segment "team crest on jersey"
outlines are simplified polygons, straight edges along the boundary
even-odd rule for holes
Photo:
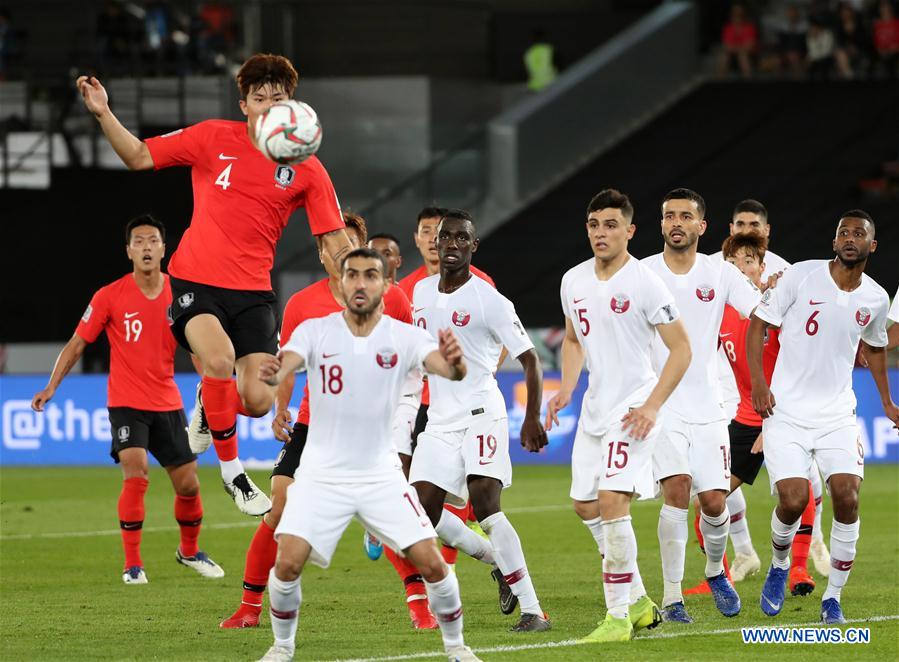
[[[771,288],[767,288],[763,294],[761,299],[761,303],[767,304],[770,300],[772,295],[773,289]]]
[[[630,306],[630,299],[624,294],[614,294],[610,302],[610,306],[612,311],[618,314],[622,314],[628,310]]]
[[[292,167],[284,165],[279,165],[276,169],[274,177],[277,184],[283,187],[287,187],[294,181],[296,174]]]
[[[453,311],[452,320],[453,324],[458,327],[464,327],[470,322],[471,316],[468,312],[463,310]]]
[[[856,313],[855,318],[858,324],[863,327],[867,325],[871,318],[871,311],[866,307],[860,307]]]
[[[715,297],[715,293],[714,289],[710,286],[706,285],[700,285],[696,290],[696,295],[700,300],[704,302],[708,302],[712,301]]]
[[[89,320],[92,314],[92,306],[89,304],[86,308],[81,318],[81,321],[87,323]]]
[[[384,369],[392,369],[398,364],[398,354],[391,348],[384,348],[379,350],[376,355],[376,361],[379,366]]]
[[[194,294],[191,292],[189,292],[184,294],[178,298],[178,303],[181,308],[188,308],[194,301]]]
[[[125,443],[129,440],[130,436],[130,426],[125,426],[119,427],[118,434],[118,439],[120,443]]]

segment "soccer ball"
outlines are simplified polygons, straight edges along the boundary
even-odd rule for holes
[[[316,153],[320,146],[322,138],[322,129],[315,111],[307,104],[293,100],[273,104],[267,111],[258,118],[256,126],[257,146],[268,159],[280,164],[295,164],[303,161]]]

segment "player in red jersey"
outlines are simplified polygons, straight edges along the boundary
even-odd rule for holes
[[[274,534],[285,505],[287,488],[294,482],[294,474],[299,464],[308,433],[310,411],[308,387],[304,387],[304,394],[295,424],[288,408],[294,390],[295,376],[290,374],[278,387],[276,402],[277,413],[272,425],[275,437],[285,443],[272,472],[271,490],[273,506],[260,523],[247,552],[241,605],[235,613],[219,625],[226,629],[257,626],[269,573],[275,562],[277,550]],[[305,320],[324,317],[345,308],[340,282],[340,269],[328,254],[321,250],[320,258],[328,276],[293,295],[285,307],[281,332],[281,339],[289,339],[295,328]],[[418,629],[434,629],[438,625],[429,608],[422,578],[415,566],[388,550],[387,554],[404,581],[412,623]],[[410,302],[400,288],[390,286],[384,296],[384,312],[387,316],[411,324],[412,320]],[[344,218],[351,243],[356,247],[364,245],[368,236],[364,219],[355,214],[345,213]]]
[[[276,244],[293,210],[306,207],[311,229],[329,255],[337,261],[350,250],[333,185],[323,165],[315,156],[292,166],[274,164],[255,147],[255,121],[274,103],[289,99],[295,91],[298,76],[291,62],[282,56],[256,54],[244,63],[236,77],[240,95],[240,107],[248,122],[211,120],[141,142],[118,121],[109,108],[107,93],[96,77],[80,76],[75,83],[88,110],[94,114],[111,146],[129,170],[144,170],[178,166],[191,167],[194,207],[192,220],[169,264],[173,294],[172,330],[178,342],[198,358],[204,374],[188,436],[193,451],[200,454],[214,442],[226,490],[244,514],[262,515],[272,506],[269,498],[250,481],[238,457],[236,423],[237,413],[257,417],[267,414],[274,402],[274,389],[255,378],[263,358],[277,350],[277,318],[270,278]]]
[[[132,272],[102,288],[94,294],[74,334],[58,356],[46,388],[33,396],[32,409],[42,411],[64,378],[81,357],[86,347],[105,331],[111,348],[108,388],[108,406],[112,435],[111,456],[122,468],[124,479],[118,503],[118,511],[125,558],[123,581],[127,584],[146,584],[147,579],[140,553],[141,532],[144,518],[144,495],[148,486],[148,450],[168,472],[176,495],[174,509],[181,536],[175,559],[206,577],[221,578],[225,573],[197,544],[203,512],[199,489],[196,457],[189,448],[186,431],[187,423],[180,394],[174,380],[174,355],[176,343],[170,331],[167,316],[172,294],[168,276],[161,272],[160,264],[165,252],[165,226],[148,214],[131,220],[126,227],[126,252],[134,266]]]

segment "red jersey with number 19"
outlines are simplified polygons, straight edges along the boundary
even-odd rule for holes
[[[719,333],[719,341],[724,350],[733,371],[740,399],[734,420],[748,426],[761,427],[762,419],[753,409],[751,395],[751,382],[746,351],[746,337],[750,322],[750,318],[744,318],[730,305],[726,304]],[[763,367],[766,383],[770,385],[774,368],[780,348],[779,339],[779,330],[775,328],[767,328],[763,356]]]
[[[292,212],[299,207],[306,207],[312,235],[320,235],[345,227],[334,188],[325,168],[315,156],[295,165],[279,165],[267,159],[250,141],[246,122],[211,120],[145,141],[156,169],[179,165],[191,167],[194,208],[191,222],[169,264],[168,272],[176,278],[222,288],[240,290],[271,290],[270,272],[273,265],[275,246]]]
[[[165,283],[161,294],[154,299],[148,299],[138,287],[131,273],[96,291],[75,331],[86,342],[93,343],[104,330],[110,343],[110,365],[107,406],[112,407],[128,407],[145,411],[175,411],[183,408],[181,395],[174,381],[174,356],[176,341],[170,330],[167,311],[173,300],[168,276],[164,275]]]

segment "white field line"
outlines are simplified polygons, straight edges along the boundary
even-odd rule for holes
[[[496,653],[526,651],[542,649],[561,648],[581,645],[578,640],[570,639],[561,641],[514,645],[506,645],[472,649],[476,653]],[[655,634],[649,634],[637,637],[632,645],[638,647],[640,640],[663,639],[671,639],[694,636],[703,636],[740,633],[743,628],[736,627],[710,630],[698,630],[667,632],[662,631]],[[332,662],[385,662],[426,658],[441,658],[447,655],[442,651],[430,651],[418,653],[379,657],[344,659],[335,660]],[[899,620],[899,614],[876,616],[864,619],[847,619],[847,624],[859,624]],[[768,627],[778,627],[789,628],[822,626],[820,622],[813,623],[780,623]],[[633,648],[635,656],[639,655],[638,648]],[[761,626],[744,626],[748,627],[763,627]]]
[[[0,541],[26,540],[84,537],[105,536],[116,536],[120,535],[120,529],[105,529],[107,530],[29,533],[0,535]],[[569,510],[573,507],[569,504],[557,504],[553,505],[531,506],[503,509],[508,514],[532,513]],[[204,529],[226,529],[258,526],[258,519],[248,519],[244,521],[202,524]],[[165,526],[145,527],[141,530],[145,533],[170,532],[179,530],[175,524]]]

